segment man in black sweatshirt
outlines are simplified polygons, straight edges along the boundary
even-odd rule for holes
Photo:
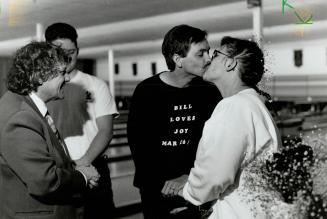
[[[219,91],[213,86],[202,80],[202,76],[211,62],[209,55],[209,46],[206,31],[186,25],[180,25],[173,28],[165,35],[162,47],[162,52],[165,58],[169,71],[162,72],[141,82],[135,89],[131,103],[128,124],[128,138],[135,166],[135,173],[134,184],[140,191],[142,202],[144,218],[149,219],[172,218],[182,218],[182,214],[186,218],[192,218],[188,212],[190,204],[179,197],[164,197],[161,192],[166,181],[172,179],[180,177],[180,181],[186,180],[185,174],[188,174],[194,162],[198,144],[205,121],[209,118],[215,106],[221,98]]]

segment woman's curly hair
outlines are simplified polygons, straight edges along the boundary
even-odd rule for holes
[[[12,65],[8,73],[6,83],[8,90],[21,95],[26,95],[32,91],[36,92],[38,87],[44,82],[55,77],[60,73],[57,70],[58,66],[61,64],[67,65],[68,60],[63,50],[49,43],[43,42],[31,42],[17,51],[13,59]]]

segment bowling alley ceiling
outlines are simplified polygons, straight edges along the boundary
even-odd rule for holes
[[[131,48],[137,44],[146,45],[153,41],[156,46],[163,36],[172,26],[184,23],[206,29],[213,36],[217,38],[225,34],[234,34],[242,37],[251,34],[252,28],[252,10],[248,8],[246,0],[0,0],[0,56],[8,55],[21,43],[32,38],[36,35],[36,24],[39,23],[43,29],[50,24],[56,22],[66,22],[75,26],[78,30],[80,47],[86,51],[90,51],[94,48],[103,48],[107,46],[112,46],[117,49],[121,47]],[[327,0],[290,0],[286,1],[291,7],[284,5],[284,13],[282,13],[282,0],[263,0],[263,18],[265,41],[278,42],[300,40],[309,40],[327,37]],[[298,24],[302,22],[307,24]]]

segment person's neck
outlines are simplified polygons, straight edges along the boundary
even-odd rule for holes
[[[163,73],[159,76],[162,81],[167,84],[174,87],[183,88],[188,86],[190,82],[195,76],[191,74],[186,73],[185,71],[179,70],[175,70],[171,72],[168,71]]]
[[[49,101],[52,99],[48,97],[49,96],[45,94],[47,93],[42,92],[42,88],[41,90],[40,87],[39,88],[35,93],[44,103],[50,102]]]
[[[217,86],[223,98],[229,97],[234,95],[240,92],[241,91],[249,88],[250,87],[239,81],[214,81],[213,83]]]
[[[69,74],[70,79],[74,78],[76,75],[78,71],[76,68],[72,70]]]

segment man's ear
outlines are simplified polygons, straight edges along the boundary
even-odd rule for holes
[[[77,47],[77,57],[79,54],[79,47]]]
[[[180,55],[176,54],[174,54],[172,58],[176,65],[176,67],[181,68],[182,66],[182,57]]]
[[[228,58],[227,62],[226,63],[226,71],[228,72],[234,70],[237,65],[237,60],[234,58]]]

